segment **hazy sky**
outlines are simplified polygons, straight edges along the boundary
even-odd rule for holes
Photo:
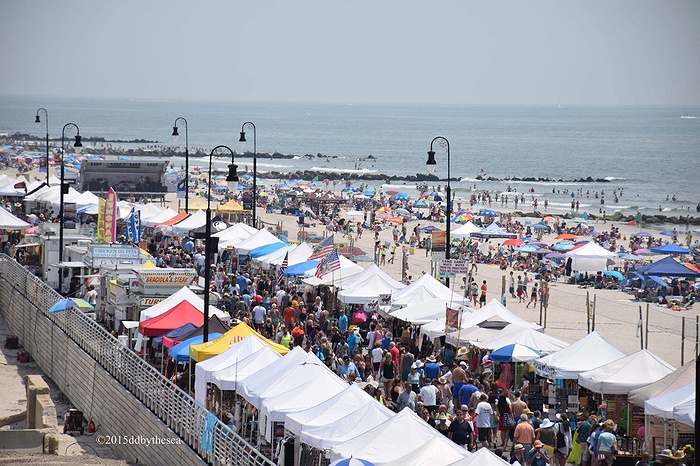
[[[696,0],[532,0],[429,1],[401,0],[365,1],[295,0],[210,0],[123,0],[119,1],[71,0],[0,0],[0,94],[56,96],[98,96],[146,99],[208,99],[262,101],[524,104],[700,104],[700,2]]]

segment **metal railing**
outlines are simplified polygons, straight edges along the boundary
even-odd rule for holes
[[[164,376],[159,371],[122,344],[104,328],[77,309],[71,308],[66,311],[48,314],[47,310],[63,297],[7,255],[1,254],[0,259],[0,280],[6,282],[12,289],[11,296],[4,296],[4,312],[9,322],[15,324],[13,330],[21,335],[23,345],[27,343],[27,333],[31,331],[25,323],[34,319],[34,329],[36,329],[36,320],[42,315],[47,318],[119,382],[186,443],[203,459],[212,465],[253,465],[270,466],[275,464],[220,420],[216,420],[213,428],[210,450],[202,444],[202,433],[209,411]],[[18,298],[29,305],[23,306],[16,305]],[[38,315],[26,316],[33,311]],[[28,348],[34,353],[37,348]]]

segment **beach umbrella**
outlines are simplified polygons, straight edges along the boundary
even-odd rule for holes
[[[376,212],[385,213],[387,213],[391,211],[391,209],[390,208],[386,206],[383,206],[376,210]]]
[[[690,263],[687,262],[683,264],[691,270],[695,272],[700,273],[700,268],[699,268],[694,265]]]
[[[607,276],[611,276],[617,279],[623,283],[627,281],[626,277],[624,277],[624,275],[618,271],[612,270],[608,270],[603,272],[603,275]]]
[[[498,217],[499,215],[498,213],[490,209],[483,209],[479,211],[479,215],[482,216],[494,217]]]
[[[401,224],[403,224],[404,223],[402,218],[398,217],[390,217],[386,219],[390,222]]]
[[[401,215],[410,215],[410,212],[407,210],[403,208],[398,208],[394,210],[395,213]]]
[[[516,251],[524,253],[532,253],[536,252],[540,250],[540,249],[537,245],[524,244],[516,249]]]
[[[421,201],[414,202],[413,206],[416,207],[426,207],[427,205],[424,201],[420,200]]]
[[[496,362],[530,362],[542,357],[542,353],[528,346],[517,343],[510,344],[497,349],[490,354],[488,358],[489,359]]]
[[[652,234],[648,232],[642,231],[640,232],[636,232],[631,234],[630,236],[635,237],[648,237],[652,236]]]
[[[660,233],[660,235],[669,236],[674,237],[672,236],[676,236],[676,235],[673,231],[665,230]]]
[[[345,459],[340,459],[333,462],[328,465],[330,466],[375,466],[374,463],[362,459],[356,458],[343,458]]]
[[[506,246],[511,246],[518,247],[523,245],[524,243],[522,240],[514,238],[510,238],[510,239],[505,240],[503,244]]]
[[[551,216],[547,216],[542,219],[545,222],[550,222],[554,221],[554,218]]]
[[[525,243],[537,242],[537,239],[533,237],[529,236],[524,236],[526,237],[519,238]]]
[[[422,228],[421,229],[421,230],[426,232],[430,232],[438,230],[440,230],[442,229],[433,225],[429,225]]]
[[[398,191],[396,190],[388,190],[387,189],[386,194],[394,196],[393,195],[399,194],[398,193]]]
[[[560,241],[552,246],[552,249],[556,251],[568,251],[574,247],[575,247],[575,244],[570,241]]]
[[[400,192],[395,195],[394,194],[394,199],[397,200],[408,200],[409,198],[408,194],[404,192]]]
[[[644,248],[640,248],[633,251],[635,255],[650,255],[653,253],[650,253],[648,249]]]
[[[572,240],[570,241],[576,240],[577,236],[577,235],[567,233],[563,233],[555,237],[555,239],[564,240]]]
[[[372,257],[365,255],[358,255],[350,258],[351,261],[356,262],[374,262],[374,260]]]
[[[619,258],[625,260],[641,260],[641,258],[639,256],[632,254],[621,252],[617,254]]]
[[[557,259],[561,258],[566,257],[566,255],[562,253],[558,252],[553,252],[546,254],[544,257],[547,259]]]
[[[92,305],[82,299],[78,298],[66,298],[59,301],[49,308],[47,312],[52,313],[64,311],[70,308],[77,308],[87,310],[91,310],[95,308]]]

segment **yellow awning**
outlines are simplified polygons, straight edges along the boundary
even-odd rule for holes
[[[205,210],[207,207],[207,203],[206,199],[199,197],[195,197],[197,198],[191,199],[189,200],[188,204],[188,208],[190,212],[192,212],[198,210]]]
[[[200,362],[227,351],[231,346],[241,341],[249,335],[253,335],[261,341],[269,346],[281,355],[285,355],[289,352],[288,348],[265,338],[253,329],[248,326],[244,323],[241,323],[213,341],[190,346],[190,357],[196,361]]]
[[[218,212],[219,211],[230,212],[239,212],[243,211],[243,208],[235,199],[231,199],[226,203],[217,207]]]

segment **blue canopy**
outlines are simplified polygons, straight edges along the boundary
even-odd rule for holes
[[[172,347],[168,352],[169,357],[176,360],[178,362],[186,362],[190,360],[190,345],[195,344],[199,344],[203,342],[203,335],[193,337],[178,344]],[[210,333],[209,336],[208,341],[211,341],[221,336],[221,333]]]
[[[649,251],[656,254],[671,254],[669,255],[677,254],[681,255],[690,254],[691,252],[690,250],[686,249],[674,244],[666,244],[666,245],[655,247],[650,248]]]
[[[163,337],[166,336],[171,338],[175,338],[181,335],[183,335],[197,328],[193,323],[187,323],[183,325],[166,333],[163,335],[153,338],[153,346],[156,348],[161,348],[162,344]]]
[[[306,271],[317,268],[318,260],[310,260],[312,261],[307,261],[292,265],[287,268],[284,273],[285,276],[294,276],[303,275]]]
[[[250,257],[254,258],[263,256],[271,253],[286,246],[289,246],[289,244],[282,242],[277,242],[258,247],[254,249],[249,252]]]
[[[395,200],[408,200],[409,197],[407,193],[403,192],[398,192],[394,197]]]
[[[651,286],[654,288],[662,287],[668,289],[670,288],[668,284],[656,276],[643,276],[636,272],[632,272],[636,277],[642,281],[642,286]]]
[[[639,268],[637,271],[640,275],[647,276],[651,275],[658,276],[685,277],[696,278],[700,277],[700,273],[695,272],[673,259],[673,258],[669,256],[646,266]]]

